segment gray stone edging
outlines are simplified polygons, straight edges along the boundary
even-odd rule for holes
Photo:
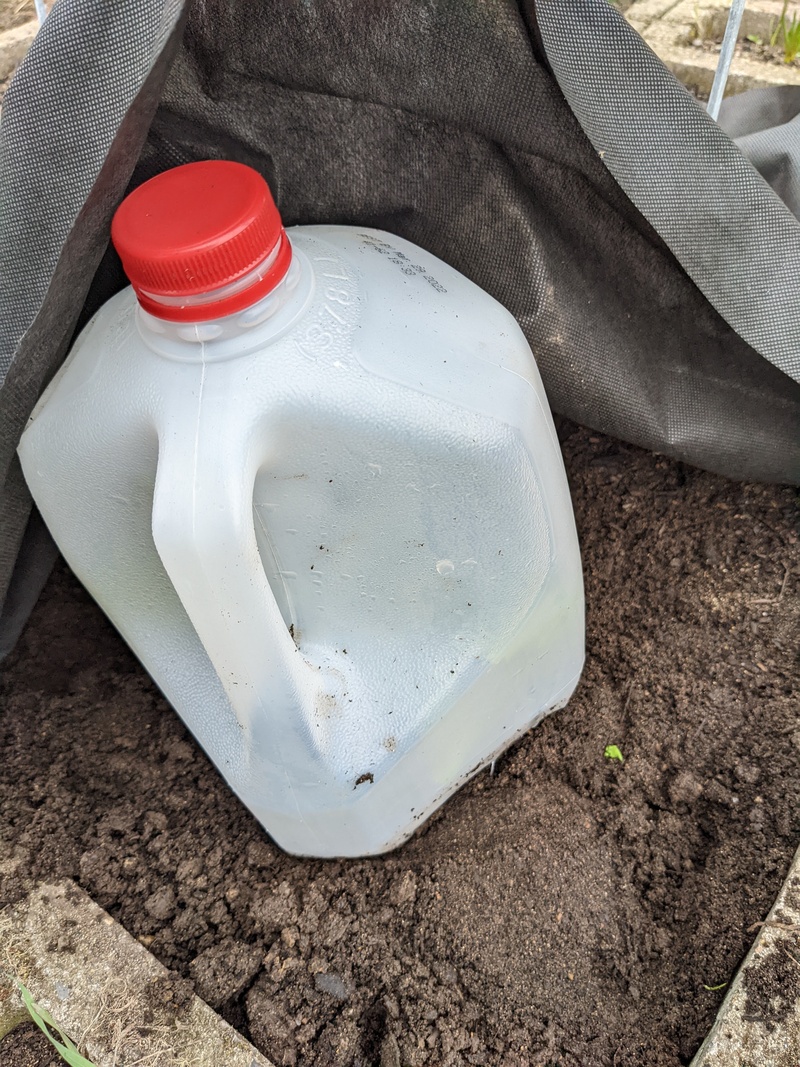
[[[691,1067],[797,1067],[800,1062],[800,849],[797,850],[787,877],[767,918],[759,927],[755,942],[736,975],[709,1034],[692,1062]]]
[[[37,886],[24,901],[0,912],[0,1037],[28,1017],[16,983],[20,980],[31,993],[36,1004],[44,1008],[96,1067],[142,1062],[174,1067],[274,1067],[256,1049],[194,994],[186,994],[154,956],[69,880],[57,884]]]

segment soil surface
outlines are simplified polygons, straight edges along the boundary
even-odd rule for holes
[[[6,1067],[64,1067],[64,1061],[45,1036],[32,1022],[20,1027],[7,1036],[0,1045],[1,1056],[0,1061]]]
[[[713,1019],[729,981],[779,890],[800,837],[800,728],[796,715],[800,621],[797,492],[786,487],[739,485],[564,423],[560,427],[582,545],[587,592],[588,652],[584,677],[573,700],[458,793],[405,847],[383,858],[341,862],[299,860],[282,854],[231,793],[105,618],[62,564],[54,574],[0,682],[0,852],[15,858],[0,878],[0,905],[17,899],[34,880],[71,877],[279,1066],[406,1067],[481,1064],[515,1067],[676,1067],[689,1062]],[[49,1063],[47,1050],[22,1031],[1,1052],[6,1067]],[[617,745],[625,762],[603,757],[608,745]]]

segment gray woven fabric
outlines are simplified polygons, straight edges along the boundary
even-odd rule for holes
[[[182,7],[179,0],[140,0],[136,3],[107,3],[102,0],[60,0],[42,27],[7,93],[0,128],[0,305],[5,310],[0,323],[0,376],[8,372],[16,347],[43,302],[67,237],[90,195],[122,121],[162,49]],[[24,247],[25,257],[16,254]]]
[[[6,94],[0,126],[0,606],[0,645],[8,646],[26,611],[22,589],[27,589],[29,606],[53,557],[44,540],[24,557],[28,582],[16,581],[12,608],[4,601],[32,509],[14,449],[36,398],[65,353],[94,274],[107,245],[109,217],[123,193],[157,103],[167,64],[165,47],[181,13],[180,0],[140,0],[110,4],[100,0],[59,0],[44,24]]]
[[[778,86],[754,90],[723,101],[719,117],[720,125],[794,214],[800,218],[800,86]]]
[[[672,77],[665,77],[665,67],[607,0],[544,0],[537,8],[538,23],[549,62],[574,114],[608,168],[636,206],[653,225],[706,297],[743,339],[786,374],[800,381],[800,223],[723,131]]]
[[[0,662],[12,650],[49,575],[58,556],[58,551],[38,512],[34,507],[26,528],[0,617]]]

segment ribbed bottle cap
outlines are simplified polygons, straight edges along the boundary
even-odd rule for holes
[[[121,204],[112,221],[111,237],[141,306],[156,317],[177,321],[203,321],[219,318],[250,306],[270,292],[284,278],[291,262],[291,247],[266,181],[255,169],[231,161],[203,161],[169,169],[138,187]]]

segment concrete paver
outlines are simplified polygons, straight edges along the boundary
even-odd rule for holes
[[[44,1008],[96,1067],[119,1067],[123,1064],[145,1063],[171,1067],[274,1067],[267,1059],[159,963],[145,947],[139,943],[71,881],[37,887],[23,902],[0,912],[0,1037],[27,1016],[15,981],[23,982],[38,1005]]]

